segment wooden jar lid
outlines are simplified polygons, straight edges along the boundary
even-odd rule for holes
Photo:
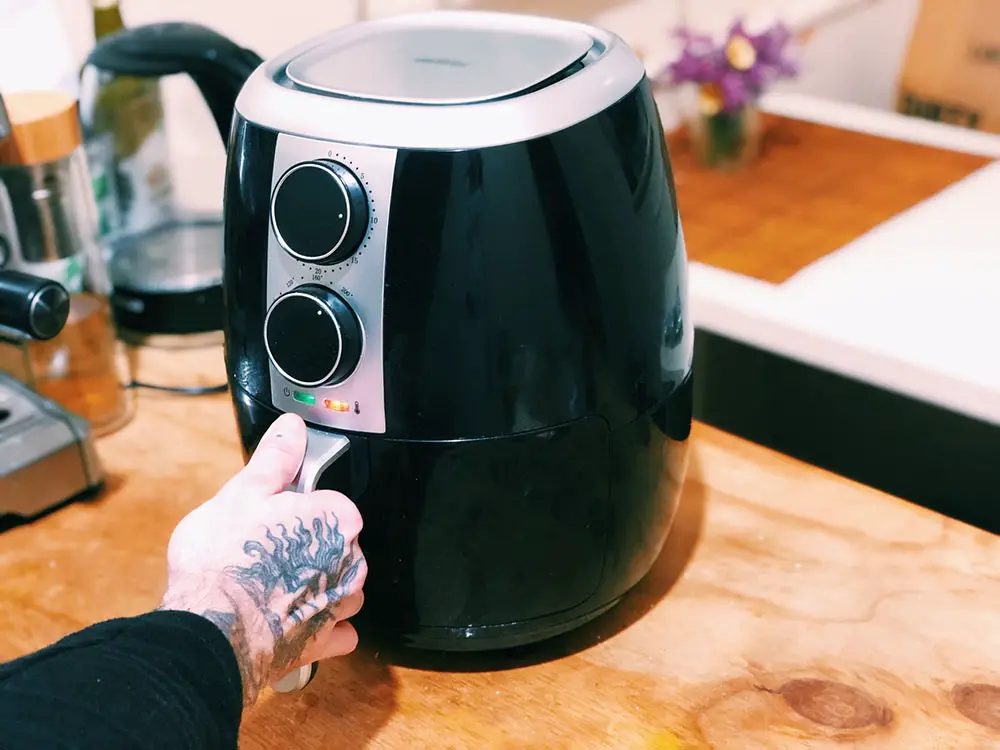
[[[3,94],[3,101],[11,127],[11,134],[0,142],[0,164],[35,165],[54,161],[67,156],[83,143],[76,99],[66,92],[58,91],[21,91]]]

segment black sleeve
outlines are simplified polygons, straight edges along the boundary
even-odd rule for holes
[[[206,619],[188,612],[158,611],[135,617],[106,621],[70,635],[49,647],[0,666],[0,747],[4,750],[68,749],[79,750],[101,749],[226,750],[236,748],[242,712],[242,683],[234,651],[222,632]]]

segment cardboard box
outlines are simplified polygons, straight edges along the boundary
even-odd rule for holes
[[[1000,0],[922,0],[902,68],[896,111],[909,115],[983,131],[1000,133]]]

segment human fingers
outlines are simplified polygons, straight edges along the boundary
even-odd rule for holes
[[[282,497],[299,513],[310,513],[320,516],[327,515],[331,521],[335,520],[338,528],[345,538],[353,538],[357,536],[363,527],[363,520],[359,510],[352,500],[342,493],[332,490],[317,490],[303,494],[285,493]]]
[[[364,600],[364,596],[363,591],[359,590],[343,598],[333,604],[333,614],[335,619],[339,621],[346,620],[356,615],[361,610]]]
[[[345,621],[331,622],[315,636],[309,643],[293,666],[298,667],[327,659],[344,656],[354,651],[358,644],[358,636],[354,626]]]
[[[298,415],[287,413],[279,417],[264,434],[246,466],[227,483],[223,489],[225,493],[272,495],[282,492],[297,478],[305,454],[307,442],[307,430],[304,422]]]

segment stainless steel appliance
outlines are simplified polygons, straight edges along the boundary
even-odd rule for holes
[[[103,485],[103,471],[92,442],[89,423],[81,417],[70,413],[55,402],[40,395],[11,375],[0,372],[0,524],[29,520],[68,502],[95,493]],[[47,340],[57,335],[65,324],[70,310],[69,295],[59,283],[17,272],[0,270],[0,339],[13,343],[24,338]]]
[[[420,648],[451,650],[497,649],[533,642],[573,629],[607,611],[649,571],[667,537],[678,499],[691,420],[692,326],[686,308],[686,255],[660,119],[642,63],[619,38],[601,29],[563,21],[494,13],[442,12],[395,17],[349,26],[305,43],[265,63],[205,29],[176,23],[139,28],[104,45],[126,45],[137,59],[192,74],[208,101],[229,151],[225,204],[226,358],[241,438],[248,456],[277,415],[294,411],[310,424],[310,444],[299,488],[332,487],[354,498],[366,520],[360,543],[369,562],[365,607],[355,620],[362,635]]]

